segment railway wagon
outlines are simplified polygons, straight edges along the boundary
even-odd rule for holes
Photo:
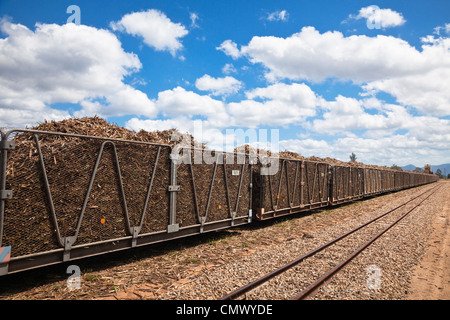
[[[256,219],[261,220],[312,209],[328,205],[329,199],[329,186],[331,174],[331,166],[326,163],[292,159],[276,158],[275,157],[271,163],[278,161],[278,170],[271,174],[261,174],[260,171],[267,165],[261,164],[255,168],[254,179],[254,189],[253,208]]]
[[[7,274],[96,255],[247,224],[260,220],[355,200],[385,192],[398,190],[436,181],[435,175],[336,165],[316,161],[275,158],[265,162],[253,155],[165,145],[155,143],[35,130],[13,130],[1,133],[0,148],[0,275]],[[277,170],[265,170],[269,164],[277,164]]]
[[[244,224],[251,223],[252,159],[246,154],[218,152],[185,147],[175,150],[168,145],[32,130],[15,130],[2,133],[0,167],[0,251],[0,275],[6,274],[95,255],[149,244]]]
[[[262,175],[254,172],[254,190],[253,207],[254,217],[258,220],[262,220],[327,206],[339,204],[385,193],[396,191],[437,181],[437,176],[428,174],[397,171],[390,169],[338,165],[321,162],[302,160],[279,158],[278,171],[273,175]],[[257,165],[254,170],[261,169]]]
[[[332,205],[364,198],[365,193],[364,192],[364,168],[358,167],[344,166],[337,165],[333,166],[333,173],[331,182],[330,203]]]
[[[388,169],[385,170],[376,168],[364,168],[364,196],[376,195],[382,193],[396,191],[437,181],[437,176],[433,175],[414,172],[395,171]]]

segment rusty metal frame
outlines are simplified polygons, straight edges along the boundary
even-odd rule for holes
[[[239,183],[236,197],[236,201],[233,208],[230,198],[230,190],[228,185],[226,156],[231,153],[227,152],[220,152],[216,151],[212,178],[210,183],[208,196],[204,213],[201,215],[199,208],[198,202],[197,189],[195,181],[195,176],[192,161],[189,161],[189,172],[190,172],[192,188],[194,200],[194,208],[198,222],[200,225],[199,233],[204,233],[204,227],[207,222],[211,198],[214,188],[214,184],[217,168],[220,163],[222,164],[224,172],[225,189],[228,208],[228,214],[233,227],[237,218],[241,218],[244,216],[238,217],[236,216],[239,208],[239,199],[241,195],[244,174],[247,174],[245,168],[248,164],[249,168],[250,182],[253,180],[251,176],[252,172],[251,168],[252,164],[249,155],[237,153],[232,154],[244,156],[244,161],[241,168],[239,176]],[[249,185],[250,191],[249,212],[246,217],[250,224],[252,216],[251,197],[251,191],[252,185]],[[196,148],[183,148],[183,150],[188,150],[189,152],[193,152],[197,151],[204,152],[204,150]],[[247,165],[246,159],[250,160]]]
[[[365,184],[364,183],[365,176],[365,172],[363,168],[354,167],[348,166],[336,165],[331,168],[333,173],[331,178],[333,186],[330,190],[331,190],[330,203],[332,205],[360,199],[364,197]],[[346,181],[344,181],[344,171],[346,171],[347,177]],[[343,189],[341,193],[341,188]],[[353,176],[356,175],[356,178]]]
[[[171,157],[170,184],[166,188],[170,192],[169,211],[169,224],[166,231],[159,231],[141,234],[141,229],[145,219],[156,171],[160,163],[161,148],[166,147],[174,151],[170,145],[110,138],[64,133],[33,130],[12,129],[6,132],[1,131],[0,166],[0,190],[5,189],[7,180],[6,171],[8,150],[12,149],[14,144],[7,140],[10,135],[24,133],[30,134],[34,139],[34,144],[37,149],[39,174],[41,175],[50,220],[55,232],[56,241],[59,248],[25,255],[12,257],[7,264],[1,264],[0,275],[11,273],[52,264],[64,262],[114,251],[136,247],[192,235],[250,223],[252,218],[251,201],[252,162],[250,157],[244,158],[240,175],[236,199],[235,203],[231,204],[228,183],[226,185],[229,219],[212,221],[207,221],[208,207],[202,222],[180,228],[176,222],[176,191],[180,190],[177,184],[177,169],[179,162],[177,158]],[[70,236],[61,234],[57,217],[51,188],[47,174],[46,166],[39,138],[44,135],[50,135],[76,138],[101,140],[102,144],[97,152],[95,164],[89,178],[89,183],[82,203],[82,207],[74,230]],[[98,169],[106,146],[111,146],[112,150],[114,172],[117,176],[119,190],[118,199],[122,205],[125,222],[126,236],[118,238],[78,244],[76,243]],[[117,143],[156,146],[157,148],[146,193],[144,206],[136,226],[131,225],[116,145]],[[249,212],[243,216],[236,216],[238,209],[242,204],[239,199],[243,191],[249,192]],[[0,198],[0,247],[3,236],[3,218],[5,214],[5,198]],[[250,185],[246,191],[243,184],[244,173],[250,176]],[[209,204],[214,186],[214,178],[212,179],[208,200]],[[224,161],[225,180],[227,178],[227,166]],[[216,161],[215,169],[216,171],[218,161]],[[247,164],[250,169],[246,170]],[[220,153],[216,153],[218,158]]]
[[[124,213],[127,231],[133,238],[132,246],[136,245],[136,239],[142,227],[147,209],[150,194],[160,154],[161,146],[159,146],[157,152],[147,192],[144,206],[140,220],[140,224],[137,226],[131,226],[122,177],[117,151],[116,144],[112,141],[105,141],[102,143],[98,153],[97,158],[84,199],[82,207],[77,223],[74,235],[62,238],[60,232],[53,201],[44,160],[40,146],[38,134],[34,134],[34,138],[39,158],[40,165],[50,210],[51,216],[56,233],[57,241],[60,247],[64,247],[64,252],[63,261],[66,261],[70,259],[70,249],[77,240],[92,189],[96,176],[100,162],[102,158],[105,146],[109,144],[113,149],[114,160],[116,168],[116,172],[119,183],[121,201],[123,202]]]
[[[0,150],[0,190],[1,194],[0,199],[0,247],[2,246],[3,230],[4,219],[5,209],[5,202],[7,198],[6,193],[7,193],[6,186],[6,177],[7,163],[8,149],[2,147]],[[8,141],[8,136],[2,131],[0,131],[0,138],[1,138],[0,142],[4,145],[5,141]],[[12,196],[12,193],[9,195]]]
[[[280,178],[277,185],[269,174],[266,179],[262,179],[262,183],[260,197],[261,208],[258,208],[258,213],[255,217],[260,220],[282,216],[316,208],[327,206],[329,203],[330,191],[329,193],[330,170],[331,166],[325,162],[309,161],[293,159],[279,158],[281,165],[278,174]],[[281,208],[279,206],[279,200],[276,196],[280,194],[282,184],[286,184],[286,194],[288,198],[287,202],[288,206]],[[304,176],[308,177],[308,163],[314,164],[314,178],[312,183]],[[293,176],[288,175],[288,162],[296,162],[295,171]],[[299,204],[294,206],[295,194],[298,187],[299,189]],[[319,201],[314,201],[315,196],[314,193],[317,185],[319,196],[318,197]],[[269,198],[270,204],[265,203],[266,195]],[[327,193],[327,199],[323,198],[325,193]],[[268,206],[272,210],[265,210]],[[276,188],[277,194],[273,193]],[[293,181],[292,190],[290,189]]]

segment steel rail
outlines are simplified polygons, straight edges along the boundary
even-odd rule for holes
[[[7,131],[0,130],[0,131],[4,136],[6,140],[13,132],[17,133],[42,134],[50,135],[67,137],[82,138],[100,140],[114,141],[127,143],[162,146],[171,147],[169,144],[157,143],[143,141],[114,138],[112,138],[97,136],[79,134],[48,131],[14,128]]]
[[[399,218],[389,225],[366,242],[357,249],[334,267],[325,273],[318,279],[310,285],[305,289],[295,296],[290,299],[292,300],[301,300],[307,298],[311,294],[315,292],[330,278],[356,257],[360,253],[381,236],[390,229],[403,219],[419,206],[432,195],[437,191],[435,190],[405,213]],[[442,188],[439,186],[435,188]]]
[[[328,247],[333,244],[341,240],[359,230],[376,221],[411,202],[416,199],[420,197],[426,193],[432,191],[440,186],[429,189],[417,196],[407,201],[392,209],[373,219],[342,235],[330,241],[315,249],[296,259],[250,283],[238,289],[219,299],[222,300],[230,300],[234,299],[259,286],[270,280],[276,276],[279,275],[300,263],[304,260],[314,255]]]

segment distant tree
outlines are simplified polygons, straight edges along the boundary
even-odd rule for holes
[[[351,162],[355,162],[357,158],[355,154],[352,152],[352,153],[349,157]]]
[[[424,171],[425,170],[419,167],[417,167],[412,171],[414,172],[423,173]]]
[[[436,175],[440,178],[442,179],[443,177],[441,169],[437,169],[436,171]]]
[[[450,172],[447,176],[447,179],[450,179]]]
[[[394,163],[391,167],[391,169],[396,170],[401,170],[403,169],[399,166],[395,164]]]

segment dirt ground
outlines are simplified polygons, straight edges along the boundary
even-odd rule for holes
[[[412,300],[450,300],[450,209],[450,194],[447,198],[442,211],[435,214],[433,220],[433,231],[428,241],[425,253],[419,266],[417,266],[412,277],[410,289],[411,293],[407,295],[407,299]],[[443,183],[450,183],[450,182],[440,182]]]
[[[12,275],[0,280],[0,300],[100,300],[161,299],[169,289],[187,284],[197,274],[204,274],[224,264],[235,262],[241,257],[253,254],[259,250],[285,243],[296,236],[304,237],[339,223],[359,216],[362,211],[375,210],[400,197],[406,197],[411,193],[429,187],[423,186],[415,189],[401,191],[353,203],[330,209],[318,210],[278,220],[266,221],[249,226],[201,235],[153,246],[77,261],[82,273],[82,285],[80,290],[69,290],[67,284],[67,264],[63,264]],[[450,232],[449,228],[450,214],[450,194],[441,210],[434,215],[433,231],[430,235],[421,263],[415,269],[407,299],[420,300],[450,300]]]

